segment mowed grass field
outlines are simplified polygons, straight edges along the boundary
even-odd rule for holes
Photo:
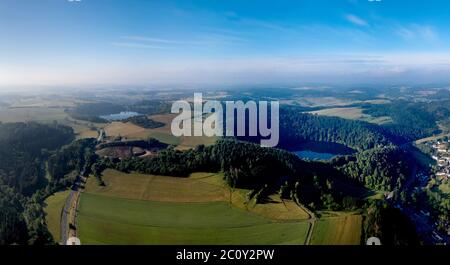
[[[220,174],[202,173],[196,173],[187,178],[173,178],[169,177],[137,174],[126,174],[110,170],[106,170],[104,174],[105,187],[96,186],[94,178],[90,178],[81,197],[78,219],[78,228],[79,236],[83,244],[304,244],[311,224],[295,215],[296,208],[290,219],[286,217],[282,220],[268,217],[255,211],[237,207],[230,202],[235,193],[224,186]],[[278,207],[283,204],[274,204]]]
[[[60,228],[61,214],[65,204],[67,198],[70,192],[69,190],[66,191],[58,192],[51,196],[46,199],[44,203],[45,203],[44,211],[46,215],[45,218],[47,226],[55,241],[59,242],[60,238]]]
[[[83,244],[218,244],[304,244],[309,226],[307,222],[278,223],[233,207],[224,202],[190,203],[156,202],[124,199],[86,193],[81,198],[78,221],[78,228],[79,236]]]
[[[165,176],[149,175],[135,173],[131,174],[127,174],[109,169],[104,171],[102,178],[106,185],[103,187],[98,185],[96,181],[92,178],[86,183],[86,192],[99,195],[129,199],[166,202],[210,202],[227,201],[229,197],[229,190],[223,186],[209,183],[203,179],[210,178],[221,179],[220,175],[208,173],[196,173],[190,178],[181,178]]]
[[[362,218],[361,215],[346,215],[348,216],[335,217],[322,219],[316,222],[311,240],[311,245],[360,245],[361,241]]]

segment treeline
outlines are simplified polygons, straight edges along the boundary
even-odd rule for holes
[[[161,100],[143,100],[127,106],[126,107],[128,111],[133,111],[141,114],[148,115],[152,115],[170,113],[171,109],[171,105],[170,102],[165,101]]]
[[[163,149],[167,148],[168,146],[167,144],[159,142],[159,141],[153,138],[149,138],[149,139],[145,141],[143,140],[139,140],[119,141],[103,143],[102,143],[97,146],[97,149],[102,149],[110,147],[128,146],[129,147],[138,147],[146,149],[154,148]]]
[[[144,115],[141,115],[137,116],[131,117],[122,121],[123,122],[130,122],[134,124],[143,128],[150,129],[159,128],[164,126],[165,124],[161,122],[155,121],[151,119]]]
[[[117,104],[106,102],[99,102],[95,103],[89,103],[81,104],[74,108],[71,113],[80,114],[78,115],[95,116],[99,116],[112,114],[114,113],[118,113],[126,110],[124,106]]]
[[[338,157],[332,160],[332,164],[342,172],[346,176],[350,179],[357,181],[363,184],[368,188],[380,191],[401,191],[406,180],[412,172],[412,166],[414,162],[409,154],[401,148],[394,146],[387,146],[385,147],[380,147],[357,153],[355,156],[350,156]]]
[[[99,116],[112,114],[121,112],[126,110],[124,106],[112,103],[104,102],[98,102],[96,103],[91,103],[81,104],[72,109],[68,110],[67,111],[71,117],[75,119],[88,121],[91,122],[106,123],[107,121]]]
[[[45,168],[46,161],[53,151],[72,141],[74,137],[73,129],[58,124],[46,125],[34,123],[7,123],[0,126],[0,244],[45,244],[52,243],[52,239],[45,225],[45,217],[41,203],[46,190],[47,182]]]

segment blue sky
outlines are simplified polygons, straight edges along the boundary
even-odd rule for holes
[[[131,85],[176,84],[229,85],[252,84],[300,84],[304,82],[330,83],[403,82],[413,83],[450,81],[450,3],[445,0],[416,1],[412,0],[300,0],[290,1],[238,0],[164,1],[122,0],[0,0],[0,85]]]

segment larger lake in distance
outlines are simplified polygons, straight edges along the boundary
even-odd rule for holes
[[[136,112],[132,112],[126,111],[127,112],[122,112],[114,114],[100,116],[100,118],[104,119],[108,121],[119,121],[127,119],[132,117],[139,116],[140,114]]]

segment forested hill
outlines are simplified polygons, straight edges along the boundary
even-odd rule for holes
[[[450,116],[450,101],[448,100],[443,101],[426,103],[420,103],[404,101],[396,101],[390,104],[376,105],[370,105],[364,106],[363,112],[374,117],[380,117],[387,116],[391,118],[393,122],[382,125],[384,129],[394,135],[399,136],[411,141],[430,136],[440,132],[439,130],[438,123],[442,125],[449,124]]]
[[[413,171],[413,158],[404,150],[395,146],[386,146],[372,149],[357,153],[355,156],[345,157],[338,157],[332,160],[332,164],[339,169],[349,178],[357,181],[363,184],[367,187],[374,190],[393,191],[401,191],[406,180]]]
[[[42,161],[45,159],[45,150],[54,150],[62,146],[71,142],[74,138],[74,134],[72,128],[55,124],[49,125],[44,125],[36,123],[7,123],[5,124],[0,124],[0,181],[4,184],[8,185],[16,189],[19,193],[29,194],[33,193],[45,175]]]
[[[0,125],[0,245],[7,244],[41,244],[50,242],[51,237],[45,227],[43,210],[35,190],[45,187],[45,162],[49,155],[48,151],[56,150],[62,146],[71,142],[74,138],[74,134],[71,128],[55,124],[49,125],[34,123],[9,123]]]
[[[280,147],[286,148],[306,142],[313,141],[339,143],[360,151],[370,149],[382,145],[389,145],[397,142],[401,142],[401,139],[397,139],[378,126],[366,122],[342,119],[343,118],[329,117],[321,116],[303,113],[299,113],[295,108],[280,108]]]

